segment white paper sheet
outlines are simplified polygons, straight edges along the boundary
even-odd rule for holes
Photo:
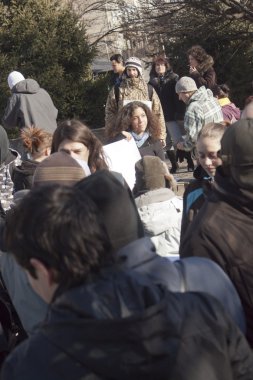
[[[123,139],[117,142],[103,146],[104,150],[110,170],[116,171],[121,173],[131,189],[133,189],[135,182],[135,163],[142,158],[141,156],[135,142],[133,138],[129,141]]]

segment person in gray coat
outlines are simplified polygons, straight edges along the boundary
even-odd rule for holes
[[[33,79],[25,79],[23,75],[20,72],[14,71],[8,75],[8,84],[11,90],[12,94],[9,100],[2,119],[2,123],[6,130],[15,127],[21,128],[26,127],[36,126],[47,131],[48,132],[53,133],[57,126],[56,120],[58,113],[58,111],[54,105],[52,100],[47,91],[40,87],[40,85]]]

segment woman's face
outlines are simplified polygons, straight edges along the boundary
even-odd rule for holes
[[[222,164],[222,160],[218,157],[217,153],[221,148],[220,139],[218,138],[214,138],[206,137],[202,138],[200,137],[197,142],[197,146],[196,146],[198,158],[200,164],[203,168],[210,176],[214,177],[216,170],[216,168]]]
[[[164,75],[166,71],[166,67],[164,63],[157,63],[155,66],[155,70],[158,75]]]
[[[71,156],[76,159],[80,159],[85,161],[88,162],[89,156],[89,151],[87,147],[82,143],[78,142],[74,142],[70,140],[66,139],[64,139],[60,144],[58,148],[58,151],[62,151],[64,150],[68,151]]]
[[[140,133],[140,135],[144,133],[147,127],[148,122],[146,113],[144,109],[140,107],[139,107],[135,109],[134,110],[131,117],[131,127],[132,131],[139,135]]]
[[[196,68],[198,65],[198,61],[191,55],[190,54],[188,58],[189,62],[189,65],[192,67]]]

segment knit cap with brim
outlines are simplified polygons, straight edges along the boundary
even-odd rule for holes
[[[71,157],[68,153],[64,152],[56,152],[51,155],[47,158],[42,161],[37,167],[34,174],[33,179],[33,187],[50,184],[59,184],[73,186],[77,182],[87,176],[84,170],[75,159]]]
[[[175,89],[176,91],[176,93],[186,92],[190,92],[198,90],[195,82],[191,77],[184,76],[177,81]]]
[[[138,195],[139,194],[149,191],[161,188],[165,188],[166,186],[165,176],[166,172],[163,163],[159,157],[151,156],[145,156],[135,164],[136,181],[134,189],[134,193]]]
[[[142,74],[142,67],[141,60],[139,58],[135,57],[131,57],[127,59],[125,63],[125,68],[130,67],[136,68],[141,76]]]
[[[222,161],[222,167],[227,176],[231,176],[234,182],[241,187],[245,189],[253,189],[253,119],[243,119],[245,120],[240,120],[234,123],[227,128],[221,140],[221,148],[220,153]]]

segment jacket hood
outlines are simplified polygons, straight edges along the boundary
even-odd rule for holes
[[[30,94],[36,93],[39,91],[40,87],[38,83],[33,79],[26,79],[22,81],[21,81],[15,85],[12,89],[12,92],[15,93],[32,93]]]
[[[127,185],[123,186],[117,178],[111,173],[105,170],[100,170],[85,178],[75,185],[84,193],[89,196],[98,207],[101,213],[101,217],[103,221],[111,241],[112,247],[116,250],[133,241],[144,236],[144,231],[132,193],[130,189]]]
[[[237,183],[233,181],[232,177],[229,177],[225,174],[222,166],[219,166],[216,170],[214,185],[214,190],[220,194],[224,199],[226,201],[232,204],[232,206],[238,209],[241,209],[242,212],[253,215],[253,194],[251,190],[244,189],[239,187]]]
[[[212,67],[213,67],[214,63],[214,62],[213,58],[209,55],[207,55],[205,60],[202,63],[198,64],[197,68],[200,74],[203,75],[206,71]]]
[[[211,98],[213,98],[213,94],[211,90],[210,89],[206,89],[205,86],[201,86],[198,90],[196,90],[194,94],[193,94],[189,100],[188,104],[189,104],[195,101],[200,101],[204,102]]]
[[[27,159],[29,160],[22,161],[21,165],[15,167],[15,172],[23,175],[24,176],[28,176],[33,175],[35,170],[37,167],[39,163],[38,161],[31,160]]]

